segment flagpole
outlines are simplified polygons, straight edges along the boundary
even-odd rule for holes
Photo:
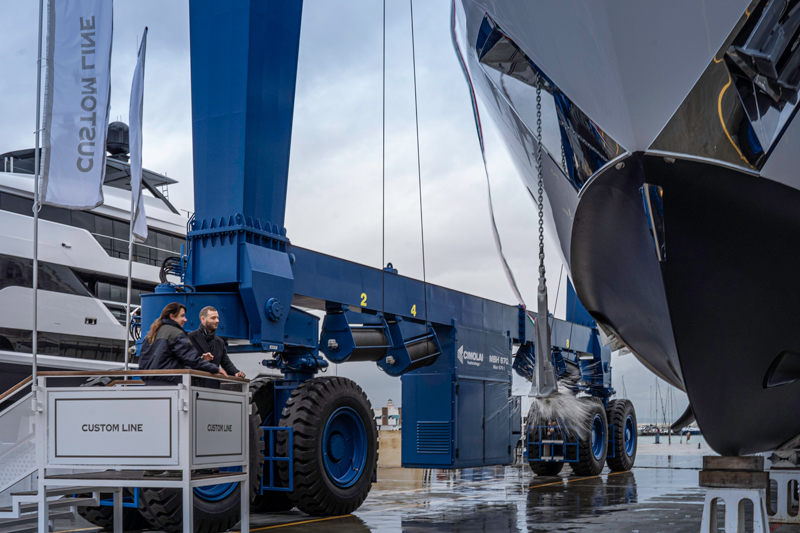
[[[126,307],[125,340],[125,346],[124,371],[129,370],[129,349],[130,333],[131,311],[132,266],[133,244],[134,209],[134,196],[132,187],[131,194],[131,212],[129,228],[128,259],[127,286]]]
[[[40,152],[41,118],[41,83],[42,61],[43,13],[43,6],[44,0],[40,0],[39,7],[38,49],[37,70],[36,113],[34,188],[33,221],[34,226],[33,237],[33,274],[32,279],[33,301],[32,346],[32,388],[36,391],[37,369],[38,335],[38,224],[40,204],[39,186],[40,180],[40,162],[41,156]]]
[[[124,370],[129,371],[129,346],[130,336],[131,306],[132,270],[133,242],[133,229],[135,221],[135,205],[133,185],[131,180],[131,191],[130,214],[129,228],[128,259],[127,287],[126,304],[125,341]],[[139,50],[138,41],[138,34],[137,37],[137,55]],[[127,375],[124,379],[128,379]],[[130,179],[133,180],[133,175]]]
[[[135,227],[139,214],[143,217],[145,224],[144,231],[135,235],[141,241],[147,238],[147,231],[143,200],[141,193],[142,177],[142,145],[141,141],[144,70],[144,64],[146,45],[147,27],[145,27],[143,38],[138,50],[137,65],[134,74],[131,90],[131,103],[129,109],[129,138],[131,171],[130,176],[131,193],[128,256],[128,267],[127,290],[125,353],[125,370],[129,370],[129,350],[131,311],[132,269],[134,238]]]

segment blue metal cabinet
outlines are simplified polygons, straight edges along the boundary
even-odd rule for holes
[[[484,382],[480,380],[466,379],[457,380],[456,387],[457,394],[456,399],[456,465],[463,466],[484,465],[484,430],[483,426],[484,404]]]
[[[448,373],[428,374],[410,374],[402,376],[403,411],[402,452],[402,462],[404,467],[450,467],[453,463],[454,456],[453,445],[453,396],[454,392],[453,375]]]
[[[514,417],[509,415],[513,412],[509,383],[486,381],[484,387],[484,460],[486,464],[506,464],[511,462],[511,447],[509,443],[510,422]]]

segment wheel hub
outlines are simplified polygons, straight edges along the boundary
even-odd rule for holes
[[[624,439],[624,445],[625,451],[628,456],[632,456],[634,452],[635,448],[635,441],[636,437],[633,419],[632,415],[628,415],[625,420]]]
[[[340,487],[345,488],[353,485],[358,481],[366,462],[368,450],[367,433],[364,423],[356,411],[349,407],[340,407],[331,414],[324,428],[322,448],[325,471],[331,481]]]
[[[591,445],[592,453],[597,460],[605,457],[605,434],[602,417],[599,414],[594,416],[592,421],[591,440]]]
[[[201,498],[207,501],[219,501],[229,496],[235,490],[238,485],[238,482],[233,482],[194,488],[194,493]],[[222,472],[240,472],[242,467],[224,467],[219,469]]]
[[[345,454],[346,442],[344,437],[339,433],[337,432],[330,436],[328,447],[328,455],[333,461],[337,462],[341,461]]]

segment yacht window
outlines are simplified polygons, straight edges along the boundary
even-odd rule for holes
[[[112,257],[124,259],[128,259],[128,239],[123,240],[120,238],[114,238],[112,241]]]
[[[95,216],[95,233],[100,235],[109,236],[109,237],[113,236],[113,220],[108,218],[104,217]]]
[[[33,200],[28,198],[24,198],[4,193],[0,197],[0,210],[7,211],[28,216],[33,216],[32,210],[33,206]]]
[[[160,233],[156,235],[157,239],[157,243],[156,247],[163,250],[173,250],[172,236]]]
[[[44,263],[39,263],[39,283],[42,290],[85,296],[92,296],[86,287],[68,266]]]
[[[112,256],[112,239],[109,237],[103,237],[99,235],[95,234],[94,236],[97,241],[103,248],[109,256]]]
[[[71,221],[70,212],[69,210],[52,206],[43,205],[40,214],[40,218],[50,221],[66,225],[70,225]]]
[[[99,299],[115,302],[125,303],[127,298],[126,293],[127,288],[125,285],[106,282],[96,282],[96,294]],[[141,294],[151,292],[132,287],[131,290],[131,305],[140,305],[141,301]]]
[[[5,256],[0,261],[0,289],[10,286],[25,286],[32,287],[32,282],[30,274],[32,270],[32,261],[28,265],[23,265],[24,260]]]
[[[73,210],[71,213],[70,225],[82,229],[89,231],[91,233],[95,233],[95,215],[86,211],[78,210]]]
[[[113,220],[113,237],[119,239],[124,239],[127,243],[129,237],[130,228],[129,223],[117,220]]]
[[[39,286],[41,290],[84,296],[91,296],[90,292],[70,268],[65,266],[39,262]],[[4,255],[0,255],[0,289],[13,286],[19,286],[29,288],[33,286],[31,273],[33,266],[31,259],[21,258]]]

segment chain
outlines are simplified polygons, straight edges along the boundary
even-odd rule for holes
[[[536,133],[537,147],[536,158],[538,174],[538,189],[537,193],[538,211],[539,249],[539,264],[540,284],[544,281],[545,275],[544,235],[543,196],[543,180],[542,157],[542,130],[541,107],[541,78],[537,75],[536,88],[536,100],[537,128]]]
[[[565,150],[563,142],[562,141],[561,148],[561,158],[562,168],[565,174],[569,173],[568,172],[565,155]]]
[[[566,131],[574,135],[579,141],[596,155],[605,161],[608,161],[608,156],[604,153],[599,152],[590,142],[585,139],[576,131],[568,124],[563,120],[559,119],[560,125],[565,128]]]

